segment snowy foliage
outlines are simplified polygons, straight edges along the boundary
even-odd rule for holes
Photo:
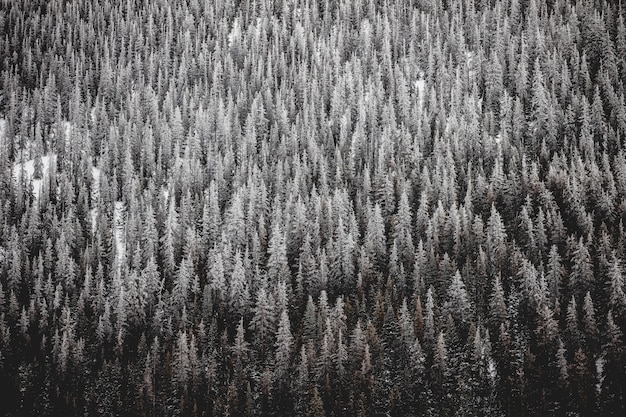
[[[328,0],[127,2],[50,0],[46,2],[3,1],[0,17],[0,415],[266,416],[557,415],[624,415],[626,208],[626,43],[625,6],[619,2],[554,0],[430,1]]]

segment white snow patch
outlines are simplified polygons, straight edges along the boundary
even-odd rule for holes
[[[91,199],[91,204],[92,208],[90,212],[91,216],[92,226],[92,233],[95,233],[97,217],[99,212],[98,209],[98,203],[100,192],[100,186],[101,170],[93,165],[91,170],[93,181],[92,180]]]
[[[43,178],[38,179],[34,179],[35,165],[35,159],[31,159],[22,163],[16,163],[13,168],[13,178],[16,183],[20,183],[22,174],[25,176],[26,182],[32,182],[33,192],[34,197],[37,201],[41,193],[44,182],[42,181],[47,180],[51,162],[56,164],[56,154],[52,154],[41,157],[42,165],[42,174]]]
[[[51,133],[51,138],[61,137],[65,143],[65,147],[69,147],[71,144],[71,134],[74,128],[73,124],[69,121],[65,121],[59,126],[55,126]]]
[[[240,19],[236,18],[235,19],[233,23],[233,26],[228,36],[228,42],[229,48],[232,48],[235,41],[239,41],[239,40],[241,36],[241,30],[239,20]]]
[[[423,108],[423,106],[425,95],[425,80],[423,79],[419,79],[421,80],[416,80],[414,83],[414,87],[418,94],[419,106],[421,108]]]
[[[93,180],[92,185],[92,201],[96,201],[99,197],[100,185],[101,171],[98,167],[92,166],[91,171]]]
[[[121,266],[124,259],[126,255],[125,226],[125,222],[124,217],[126,209],[124,203],[120,201],[116,201],[114,204],[114,218],[113,222],[114,232],[114,237],[116,248],[116,258],[115,263],[118,270],[121,270]]]
[[[95,234],[97,218],[98,216],[98,212],[97,208],[93,208],[90,210],[92,229],[92,234]]]
[[[424,93],[425,85],[425,81],[424,79],[420,79],[420,80],[415,81],[415,87],[420,97],[423,97]]]
[[[69,122],[67,121],[63,123],[64,127],[64,136],[66,147],[70,145],[70,141],[71,135],[73,129],[73,125]]]

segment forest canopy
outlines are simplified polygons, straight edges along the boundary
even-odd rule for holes
[[[108,0],[0,1],[0,414],[8,416],[98,415],[161,416],[577,416],[626,414],[626,297],[624,281],[626,254],[626,6],[606,0],[261,0],[112,1]]]

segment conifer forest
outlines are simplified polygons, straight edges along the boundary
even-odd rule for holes
[[[0,416],[334,416],[626,416],[626,1],[575,0],[0,0]]]

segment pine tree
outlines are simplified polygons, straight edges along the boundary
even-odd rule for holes
[[[406,298],[404,298],[400,310],[400,314],[398,322],[400,333],[401,339],[406,350],[409,351],[412,349],[416,339],[415,329],[412,317],[408,309]]]
[[[380,205],[376,204],[369,214],[364,243],[367,253],[372,260],[379,271],[384,271],[385,261],[385,256],[387,251],[386,246],[385,230]]]
[[[604,364],[604,377],[602,381],[602,387],[600,395],[601,408],[612,415],[621,415],[624,411],[624,386],[621,382],[624,374],[624,347],[623,334],[620,328],[614,321],[612,312],[610,309],[607,315],[606,331],[605,334],[606,341],[602,349],[606,361]]]
[[[175,201],[173,194],[169,200],[167,217],[165,223],[165,227],[163,235],[161,237],[161,259],[163,259],[166,274],[167,273],[173,275],[177,264],[178,248],[179,242],[179,234],[180,230],[178,214]]]
[[[172,297],[179,309],[186,305],[187,300],[192,284],[193,265],[191,260],[186,257],[180,263],[175,281],[174,280],[172,291]]]
[[[243,316],[239,322],[231,349],[234,362],[234,369],[235,377],[239,379],[240,381],[243,376],[244,368],[247,364],[250,351],[249,343],[245,339],[245,332]]]
[[[448,367],[448,353],[446,345],[446,339],[444,333],[440,332],[437,338],[437,341],[433,351],[433,356],[431,368],[431,376],[433,383],[433,393],[439,401],[437,405],[439,410],[447,410],[448,395],[450,387],[448,379],[450,371]]]
[[[307,417],[321,417],[326,416],[326,412],[325,412],[323,400],[320,396],[317,386],[314,386],[312,394],[310,398],[306,413]]]
[[[443,309],[447,314],[451,314],[457,323],[465,325],[464,324],[471,320],[471,307],[466,290],[459,271],[457,270],[453,277],[447,292],[447,301],[444,305]]]
[[[501,267],[506,255],[506,231],[500,214],[493,203],[491,209],[491,213],[488,221],[487,230],[487,255],[494,271],[498,271]]]
[[[560,299],[560,295],[563,285],[563,280],[565,272],[561,262],[561,258],[558,252],[558,249],[556,245],[552,245],[549,253],[548,260],[546,279],[549,287],[551,299],[553,302]]]
[[[237,192],[233,195],[231,203],[224,218],[224,228],[225,234],[223,234],[223,241],[227,237],[229,242],[231,242],[234,249],[243,251],[245,247],[246,241],[245,226],[243,204],[243,197],[240,192]]]
[[[256,303],[253,309],[253,317],[250,323],[250,328],[256,340],[255,346],[260,350],[262,356],[264,353],[269,341],[273,336],[275,329],[276,316],[273,303],[265,288],[261,287],[257,292],[256,297]]]
[[[569,277],[570,281],[569,284],[571,293],[580,296],[591,289],[594,279],[591,261],[591,257],[589,252],[581,237],[578,242],[577,246],[572,256],[572,269]]]
[[[590,292],[587,292],[584,298],[583,311],[583,330],[585,335],[586,341],[589,351],[594,353],[597,351],[599,338],[599,332],[595,317],[595,310],[591,296]]]
[[[617,61],[619,72],[622,78],[623,78],[626,73],[626,58],[624,58],[626,51],[626,27],[624,23],[623,11],[621,8],[618,12],[616,32],[615,47],[615,54]]]
[[[288,264],[285,240],[285,236],[280,227],[277,224],[273,229],[269,242],[268,253],[269,257],[267,267],[267,278],[269,283],[274,284],[280,281],[290,281],[291,277]]]
[[[558,324],[555,319],[553,311],[546,305],[544,304],[539,307],[535,332],[537,336],[539,345],[550,349],[554,347],[557,340],[558,332]]]
[[[235,255],[233,271],[229,283],[229,305],[233,313],[237,315],[242,315],[246,314],[249,307],[250,301],[249,283],[245,275],[245,272],[243,264],[242,254],[238,252]]]
[[[580,337],[577,314],[578,314],[577,309],[576,301],[574,296],[572,296],[569,303],[567,307],[566,318],[566,327],[567,345],[572,349],[577,348],[580,344]]]
[[[591,375],[587,357],[582,349],[578,348],[575,353],[571,364],[569,370],[573,404],[572,408],[581,412],[590,412],[593,408],[595,400],[595,392],[593,376]]]
[[[433,346],[435,341],[435,315],[434,311],[435,307],[433,295],[432,287],[427,291],[426,298],[426,307],[424,318],[424,340],[426,345]]]
[[[555,400],[557,409],[565,410],[568,404],[567,394],[569,390],[570,377],[568,369],[566,356],[567,354],[564,344],[560,338],[558,340],[558,347],[555,355],[555,359],[558,376],[558,387],[556,390]]]
[[[549,121],[548,118],[550,103],[548,90],[546,90],[544,78],[540,63],[539,57],[536,57],[534,65],[532,83],[531,87],[532,91],[531,101],[532,107],[532,116],[530,128],[534,139],[530,149],[537,152],[538,140],[547,133]]]
[[[208,270],[208,285],[217,297],[221,298],[226,296],[226,283],[224,266],[222,253],[218,251],[213,254],[212,258],[212,263]]]
[[[626,313],[626,295],[624,292],[624,280],[619,260],[617,258],[614,251],[613,251],[608,274],[608,287],[607,289],[610,308],[614,310],[623,320]]]
[[[505,297],[500,278],[501,277],[497,276],[494,281],[493,290],[489,304],[490,323],[493,329],[499,329],[501,324],[505,324],[508,317],[507,311],[507,307],[505,301]]]
[[[189,351],[188,338],[186,332],[179,330],[174,349],[174,361],[172,365],[173,376],[173,381],[178,387],[180,391],[179,395],[184,396],[187,389],[190,378],[191,370],[191,364],[189,358]]]
[[[220,229],[222,225],[222,218],[220,210],[217,185],[214,179],[212,180],[209,185],[208,191],[206,196],[202,214],[202,234],[201,232],[203,247],[206,249],[210,249],[217,242],[221,232]],[[237,225],[232,228],[238,229]]]
[[[337,346],[335,356],[334,355],[335,371],[339,378],[340,383],[343,384],[345,383],[344,379],[346,372],[346,363],[348,359],[348,354],[346,344],[344,343],[343,332],[340,328],[338,332],[337,342]]]
[[[404,267],[405,271],[409,272],[413,266],[415,249],[412,236],[413,223],[411,209],[409,204],[408,197],[406,190],[403,190],[400,199],[396,216],[395,227],[395,240],[397,243],[397,248],[399,259]]]

